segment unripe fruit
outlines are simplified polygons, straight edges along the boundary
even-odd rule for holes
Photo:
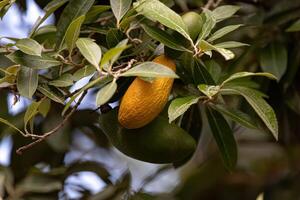
[[[188,29],[188,31],[190,36],[193,40],[197,39],[198,36],[202,29],[203,21],[200,15],[195,12],[186,12],[182,17],[182,18]]]
[[[172,88],[173,78],[157,78],[151,83],[143,80],[139,78],[136,78],[129,87],[123,97],[121,101],[119,110],[118,119],[122,126],[128,129],[134,129],[142,127],[151,122],[155,118],[156,118],[163,109],[166,104],[168,100],[169,95]],[[173,60],[163,55],[160,55],[152,61],[164,65],[175,71],[176,70],[176,66]]]

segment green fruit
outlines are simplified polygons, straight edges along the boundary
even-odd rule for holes
[[[202,29],[203,21],[200,15],[195,12],[186,12],[182,17],[182,18],[188,29],[190,37],[194,40],[197,39],[198,36]]]
[[[180,161],[191,155],[194,151],[196,146],[195,140],[181,128],[173,124],[169,124],[167,119],[160,116],[144,127],[136,129],[125,129],[119,124],[117,116],[117,110],[114,110],[100,116],[100,126],[103,131],[108,137],[114,146],[123,153],[131,157],[142,161],[154,163],[170,163]]]

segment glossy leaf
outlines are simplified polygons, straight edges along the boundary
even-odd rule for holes
[[[132,68],[121,75],[126,77],[131,76],[152,77],[163,77],[178,78],[178,77],[174,71],[164,65],[153,62],[144,62]]]
[[[223,6],[217,7],[216,9],[212,11],[212,13],[214,17],[218,22],[233,16],[240,8],[239,6],[225,5]]]
[[[50,85],[57,87],[67,87],[73,85],[73,76],[70,74],[66,73],[66,74],[61,75],[58,79],[50,81],[49,84]]]
[[[230,25],[222,28],[213,33],[207,40],[209,42],[215,41],[216,40],[224,36],[229,33],[233,32],[234,31],[243,25],[239,24],[236,24],[238,25]]]
[[[215,85],[215,83],[212,77],[205,67],[202,64],[198,59],[194,59],[194,68],[193,66],[192,70],[194,82],[195,85],[204,84],[211,85]]]
[[[236,48],[244,46],[249,46],[249,45],[244,43],[233,41],[226,41],[228,42],[224,42],[215,44],[213,45],[218,48],[228,49],[232,48]]]
[[[114,94],[116,92],[117,88],[117,84],[115,80],[113,80],[113,81],[102,88],[100,89],[96,96],[96,105],[99,106],[100,106],[108,102]]]
[[[39,113],[38,109],[40,105],[41,101],[37,102],[33,101],[27,108],[24,116],[24,129],[27,134],[29,134],[28,129],[27,131],[27,126],[30,121],[31,120],[33,119],[35,115]]]
[[[143,15],[153,21],[157,21],[169,28],[174,30],[178,32],[188,39],[191,40],[186,26],[181,17],[175,12],[162,3],[158,0],[138,0],[135,4],[134,2],[134,7],[138,13]]]
[[[80,33],[80,29],[82,24],[85,19],[85,16],[83,15],[77,18],[73,21],[71,22],[66,31],[63,41],[65,41],[67,45],[68,49],[71,55],[73,49],[75,46],[75,42],[76,42],[78,38]]]
[[[242,95],[252,107],[268,128],[272,133],[276,140],[278,140],[278,124],[275,112],[274,111],[270,105],[263,99],[261,93],[256,91],[256,90],[244,87],[235,86],[234,88],[233,86],[229,88],[221,89],[222,94],[235,94]]]
[[[212,30],[215,26],[216,24],[216,20],[213,15],[211,11],[209,10],[205,10],[202,14],[203,17],[205,18],[204,23],[202,27],[202,29],[198,37],[196,44],[197,45],[203,40],[207,38],[210,34]]]
[[[21,96],[23,96],[31,99],[33,94],[34,94],[38,86],[38,70],[22,66],[19,71],[17,77],[17,88]]]
[[[286,71],[287,70],[288,54],[285,46],[281,44],[277,43],[273,43],[261,51],[260,56],[260,63],[262,68],[264,72],[268,72],[275,75],[278,79],[278,81],[280,80]]]
[[[42,86],[38,86],[38,91],[40,92],[52,100],[58,103],[63,104],[64,104],[64,98],[63,96],[58,94],[52,90],[49,86],[45,85],[40,85]]]
[[[74,82],[75,81],[77,81],[85,77],[92,75],[95,71],[95,67],[91,65],[87,65],[82,68],[76,71],[73,75]]]
[[[0,123],[2,123],[8,126],[18,132],[23,135],[27,135],[19,129],[14,125],[7,120],[0,117]]]
[[[222,85],[223,85],[231,81],[238,79],[247,77],[252,76],[263,76],[273,80],[277,80],[277,78],[273,75],[269,73],[265,73],[259,72],[260,73],[246,72],[239,72],[237,73],[236,73],[232,75],[224,81],[223,81]]]
[[[83,56],[97,69],[99,70],[99,64],[102,56],[102,52],[101,49],[95,42],[88,38],[81,38],[77,40],[76,45],[80,51]]]
[[[169,106],[168,111],[169,123],[170,123],[180,116],[184,114],[189,108],[189,107],[198,102],[199,98],[200,97],[192,96],[186,96],[188,97],[177,98],[173,100]]]
[[[95,5],[86,13],[86,17],[84,23],[90,23],[94,21],[98,18],[100,14],[110,9],[110,6],[106,5]]]
[[[224,117],[219,113],[211,108],[207,107],[206,110],[207,118],[212,132],[216,142],[219,148],[225,166],[228,170],[232,170],[235,166],[237,161],[237,145],[231,129]]]
[[[205,51],[209,51],[213,50],[216,51],[222,55],[225,59],[226,60],[230,60],[234,58],[235,57],[234,53],[229,50],[222,48],[220,48],[209,43],[203,40],[201,40],[199,45],[200,49],[204,51],[205,53]]]
[[[110,3],[113,13],[117,20],[117,24],[118,26],[120,22],[123,17],[128,11],[130,8],[132,1],[133,0],[110,0]]]
[[[41,56],[42,51],[43,47],[36,41],[32,39],[28,38],[24,38],[17,41],[15,45],[23,52],[27,54],[32,55]]]
[[[27,55],[20,51],[17,51],[8,55],[7,56],[12,62],[35,69],[45,69],[61,65],[62,63],[55,59],[46,55],[39,56]]]
[[[112,48],[116,46],[123,38],[123,32],[116,28],[110,28],[106,35],[106,41],[109,48]]]
[[[198,89],[204,94],[211,99],[214,96],[220,91],[220,86],[211,85],[201,84],[199,86],[198,84]]]

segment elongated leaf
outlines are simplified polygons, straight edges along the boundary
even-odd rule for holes
[[[124,39],[126,40],[123,40],[115,47],[109,50],[104,54],[102,59],[101,61],[100,68],[103,69],[103,68],[107,70],[108,68],[114,64],[114,62],[116,62],[122,53],[126,48],[128,48],[127,44],[128,40],[129,39]]]
[[[174,71],[167,67],[163,65],[153,62],[145,62],[143,63],[138,65],[132,68],[121,75],[126,77],[128,76],[132,76],[151,77],[163,77],[178,78],[178,77]]]
[[[275,75],[278,79],[278,81],[281,79],[287,69],[288,55],[286,47],[281,44],[277,43],[273,43],[261,51],[260,56],[260,63],[263,70],[263,71],[268,72]]]
[[[27,108],[24,116],[24,129],[27,134],[31,133],[29,131],[28,133],[27,127],[28,123],[33,119],[36,114],[38,114],[38,109],[40,105],[41,101],[37,102],[33,101]]]
[[[199,46],[204,52],[213,50],[218,52],[219,53],[226,59],[224,60],[230,60],[234,58],[235,56],[233,52],[229,50],[222,48],[217,47],[203,40],[201,40]]]
[[[205,67],[202,64],[198,59],[194,59],[194,67],[192,68],[193,72],[192,70],[195,85],[204,84],[211,85],[215,85],[215,83],[212,77]]]
[[[181,17],[175,12],[162,3],[158,0],[138,0],[135,4],[134,2],[134,7],[138,13],[142,14],[143,15],[153,21],[157,21],[166,26],[174,30],[175,30],[191,41],[187,28]]]
[[[32,39],[28,38],[24,38],[17,41],[15,45],[23,52],[27,54],[32,55],[41,56],[42,51],[43,47],[36,41]]]
[[[180,51],[191,51],[187,49],[181,43],[181,42],[176,39],[176,38],[169,34],[167,32],[155,27],[151,27],[146,25],[142,25],[143,28],[148,35],[152,38],[162,43],[170,48]]]
[[[196,44],[197,45],[201,42],[199,41],[206,39],[210,34],[212,30],[215,26],[216,24],[216,20],[213,15],[211,11],[210,10],[206,10],[202,13],[202,17],[203,15],[205,20],[203,25],[202,28],[202,29],[198,37]]]
[[[230,25],[222,28],[213,33],[207,40],[209,42],[211,42],[220,38],[231,32],[236,30],[237,29],[243,25],[239,24],[236,24],[238,25]]]
[[[247,77],[252,76],[262,76],[266,77],[270,79],[277,80],[277,78],[273,75],[269,73],[263,73],[259,72],[261,73],[245,72],[240,72],[236,73],[232,75],[224,81],[223,81],[222,85],[223,85],[231,81],[238,79]]]
[[[110,3],[113,13],[117,20],[117,22],[118,26],[120,22],[123,17],[128,11],[130,8],[132,1],[133,0],[110,0]]]
[[[224,42],[213,45],[218,48],[228,49],[232,48],[236,48],[244,46],[249,46],[249,45],[244,43],[233,41],[226,41],[228,42]]]
[[[270,105],[263,99],[261,93],[256,91],[256,90],[244,87],[235,86],[235,87],[231,86],[230,88],[221,89],[222,94],[235,94],[242,95],[252,107],[268,128],[272,133],[276,140],[278,140],[278,125],[276,115],[274,111]]]
[[[41,24],[54,12],[63,5],[70,0],[53,0],[48,3],[44,9],[45,13],[46,14],[42,17],[39,17],[35,24],[34,25],[29,35],[29,37],[32,37]]]
[[[46,98],[42,100],[38,108],[38,112],[44,117],[46,117],[51,107],[51,103],[50,99]]]
[[[63,104],[64,104],[64,97],[61,95],[53,91],[49,86],[45,85],[40,85],[42,86],[38,86],[38,91],[40,92],[52,100],[58,103]]]
[[[77,18],[82,15],[85,15],[92,6],[94,2],[94,0],[73,0],[71,1],[70,1],[62,13],[59,19],[57,26],[57,30],[56,37],[57,39],[56,48],[59,49],[62,47],[63,43],[63,39],[67,30],[71,22]]]
[[[101,13],[102,13],[110,9],[110,6],[106,5],[95,5],[87,12],[86,17],[84,23],[90,23],[97,19]]]
[[[76,42],[80,33],[80,29],[82,24],[85,19],[85,16],[83,15],[77,18],[73,21],[71,22],[66,31],[65,35],[63,39],[64,42],[64,39],[66,43],[69,51],[71,55],[71,53],[72,51],[75,46],[75,42]]]
[[[91,65],[86,65],[86,66],[76,71],[73,75],[74,82],[75,81],[77,81],[85,77],[92,75],[95,71],[95,67]]]
[[[114,94],[116,92],[117,88],[117,84],[115,80],[113,80],[113,81],[102,88],[101,88],[97,94],[96,99],[96,105],[99,106],[100,106],[108,102]]]
[[[34,94],[38,86],[38,70],[22,66],[19,71],[18,73],[17,80],[17,87],[20,94],[20,95],[31,99],[33,94]]]
[[[239,6],[225,5],[226,6],[221,6],[212,11],[212,13],[215,19],[219,22],[223,20],[233,16],[240,8]]]
[[[110,28],[108,32],[107,31],[106,40],[107,44],[109,48],[112,48],[116,46],[123,38],[124,37],[123,32],[116,28]]]
[[[73,85],[73,76],[70,74],[64,74],[57,79],[49,82],[49,86],[50,85],[58,87],[67,87]]]
[[[248,128],[253,129],[258,129],[258,124],[247,114],[239,110],[233,108],[229,108],[224,105],[220,104],[214,105],[216,104],[211,104],[210,106],[214,109],[223,114],[224,115],[228,116],[230,119]]]
[[[300,31],[300,19],[298,20],[291,25],[288,29],[285,30],[288,32],[295,32]]]
[[[102,52],[100,47],[94,42],[91,39],[87,38],[81,38],[77,40],[76,44],[81,53],[95,68],[99,70],[99,64],[102,56]]]
[[[16,131],[23,135],[27,135],[19,129],[14,125],[7,120],[0,117],[0,123],[2,123],[10,127]]]
[[[214,110],[208,107],[206,109],[207,118],[212,132],[216,142],[219,148],[225,166],[228,170],[232,170],[235,166],[237,161],[237,147],[233,133],[227,122],[221,114]]]
[[[10,0],[2,0],[0,3],[0,10],[4,7],[10,3]]]
[[[7,56],[12,62],[35,69],[45,69],[57,66],[63,64],[53,58],[46,55],[39,56],[27,55],[20,51],[17,51],[8,55]]]
[[[220,86],[210,85],[205,84],[201,84],[197,86],[200,91],[204,94],[211,99],[214,95],[218,94],[218,93],[220,90]]]
[[[172,101],[168,109],[168,111],[169,123],[170,123],[183,114],[188,110],[190,106],[197,103],[199,99],[199,97],[193,96],[186,96],[188,97],[177,98]]]

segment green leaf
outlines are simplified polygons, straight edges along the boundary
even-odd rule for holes
[[[201,84],[199,86],[198,84],[198,89],[204,94],[211,99],[214,96],[219,93],[220,90],[220,86],[211,85]]]
[[[167,32],[155,27],[151,27],[146,25],[142,25],[143,28],[148,35],[152,38],[162,43],[170,48],[180,51],[187,51],[191,52],[192,51],[184,47],[184,45],[174,37],[171,35],[167,33]]]
[[[80,33],[80,29],[82,24],[85,19],[85,17],[86,16],[82,15],[71,22],[66,31],[64,36],[63,41],[65,40],[66,43],[69,51],[71,55],[73,49],[75,46],[75,42],[76,42],[78,38]]]
[[[243,25],[239,24],[236,24],[238,25],[230,25],[222,28],[213,33],[207,40],[209,42],[215,41],[216,40],[224,36],[229,33],[234,31]]]
[[[207,70],[212,77],[216,83],[217,83],[220,78],[222,70],[221,67],[215,60],[210,59],[206,61],[205,60],[204,64]]]
[[[286,29],[286,32],[296,32],[300,31],[300,19],[299,19],[293,23],[290,27]]]
[[[35,69],[45,69],[57,66],[62,64],[62,63],[49,56],[45,55],[39,56],[27,55],[20,51],[16,51],[16,52],[10,54],[5,57],[7,57],[13,62],[20,65],[29,67]]]
[[[281,44],[277,43],[271,43],[268,47],[262,50],[260,54],[260,63],[262,68],[264,72],[268,72],[275,75],[278,79],[278,81],[280,80],[286,71],[287,70],[288,56],[287,50],[285,46]]]
[[[32,37],[35,33],[36,31],[43,22],[54,12],[63,5],[70,0],[52,0],[54,1],[50,1],[44,8],[45,14],[42,18],[40,16],[38,19],[35,23],[29,35],[29,37]]]
[[[0,3],[0,10],[4,7],[10,3],[10,0],[2,0]]]
[[[46,117],[51,107],[51,103],[50,99],[46,98],[44,98],[41,102],[38,108],[38,112],[44,117]]]
[[[239,110],[233,108],[229,108],[225,106],[227,105],[217,104],[210,104],[211,107],[224,115],[228,116],[230,119],[248,128],[253,129],[258,129],[258,124],[247,114]]]
[[[113,13],[117,20],[117,26],[119,26],[119,24],[124,15],[127,13],[130,8],[132,1],[133,0],[110,0],[110,3]]]
[[[123,32],[116,28],[110,28],[106,35],[106,41],[109,49],[110,48],[115,47],[123,38]]]
[[[67,87],[73,85],[73,76],[70,74],[67,73],[62,75],[57,79],[49,82],[49,86],[50,85],[57,87]]]
[[[215,26],[216,24],[216,20],[213,15],[211,11],[209,10],[204,10],[204,13],[203,11],[202,15],[205,20],[204,21],[204,25],[203,23],[202,29],[200,33],[196,42],[196,45],[198,45],[201,40],[203,40],[209,36],[212,30]]]
[[[45,85],[42,85],[38,86],[38,91],[45,95],[45,96],[58,103],[63,104],[64,104],[64,97],[51,89],[49,86]]]
[[[180,16],[175,12],[164,4],[157,0],[138,0],[138,1],[134,3],[134,7],[138,13],[143,15],[153,21],[157,21],[169,28],[174,30],[178,32],[184,36],[186,38],[191,41],[192,40],[189,35],[187,28],[184,22]]]
[[[236,87],[230,86],[232,87],[228,88],[221,89],[222,94],[235,94],[242,95],[252,107],[268,128],[272,133],[276,140],[278,140],[278,125],[275,112],[274,111],[270,105],[263,99],[261,93],[253,89],[248,88],[244,87],[234,86]]]
[[[230,60],[234,58],[235,56],[233,52],[229,50],[222,48],[217,47],[203,40],[201,40],[199,46],[202,51],[204,51],[204,52],[213,50],[216,51],[222,55],[225,59],[226,60]]]
[[[95,71],[95,67],[91,65],[86,65],[86,66],[76,71],[73,75],[74,82],[75,81],[77,81],[85,77],[92,75]]]
[[[262,76],[266,77],[270,79],[277,80],[277,79],[273,74],[267,73],[263,73],[259,72],[261,73],[245,72],[240,72],[236,73],[232,75],[224,81],[223,81],[222,85],[223,85],[231,81],[238,79],[247,77],[252,76]]]
[[[91,39],[87,38],[79,38],[76,43],[77,46],[81,53],[88,61],[90,63],[97,69],[99,70],[99,64],[102,56],[102,52],[100,47],[94,42]]]
[[[38,109],[40,105],[41,101],[37,102],[33,101],[27,108],[24,116],[24,129],[27,134],[30,134],[27,129],[27,126],[30,121],[31,120],[33,119],[35,115],[39,113]]]
[[[249,45],[244,43],[233,41],[226,41],[228,42],[217,43],[219,44],[214,44],[215,47],[220,48],[226,49],[231,48],[236,48],[244,46],[249,46]]]
[[[17,88],[21,96],[23,96],[31,99],[33,94],[34,94],[38,86],[38,70],[30,68],[23,66],[21,66],[17,76]]]
[[[117,88],[117,84],[115,80],[113,80],[113,81],[102,88],[101,88],[97,94],[96,99],[96,105],[99,106],[100,106],[108,102],[114,94],[116,92]]]
[[[194,82],[195,85],[204,84],[211,85],[215,85],[215,83],[212,77],[205,67],[202,64],[198,59],[194,59],[194,68],[193,66],[192,70]]]
[[[63,39],[68,28],[71,22],[77,18],[82,15],[84,15],[87,13],[94,3],[95,0],[74,0],[70,1],[63,11],[58,21],[57,26],[57,30],[56,37],[57,39],[56,48],[60,50],[63,44]]]
[[[10,127],[24,136],[27,135],[19,129],[7,120],[0,117],[0,122]]]
[[[100,68],[103,69],[103,68],[107,70],[108,68],[114,64],[114,62],[116,62],[122,53],[126,48],[128,48],[127,44],[128,40],[129,39],[124,39],[126,40],[123,40],[119,43],[114,48],[110,49],[104,54],[102,59],[101,61]]]
[[[199,99],[199,97],[193,96],[186,96],[188,97],[177,98],[173,100],[172,101],[168,109],[168,111],[169,123],[170,123],[183,114],[188,110],[190,106],[197,103]]]
[[[87,12],[86,17],[84,23],[90,23],[94,21],[98,18],[100,14],[110,9],[110,6],[106,5],[95,5]]]
[[[43,47],[36,41],[32,39],[28,38],[24,38],[17,41],[15,45],[23,52],[30,55],[41,56],[42,51]]]
[[[120,75],[125,77],[132,76],[151,77],[163,77],[178,78],[178,77],[174,71],[164,65],[153,62],[144,62],[134,67],[122,74]]]
[[[219,148],[225,166],[228,170],[232,170],[235,166],[237,161],[237,145],[232,131],[224,117],[219,113],[211,108],[207,107],[206,110],[207,118],[212,132],[216,142]]]
[[[225,19],[232,17],[240,8],[239,6],[225,5],[226,6],[221,6],[216,8],[216,9],[212,11],[212,13],[214,17],[217,21],[218,22],[219,22]]]

